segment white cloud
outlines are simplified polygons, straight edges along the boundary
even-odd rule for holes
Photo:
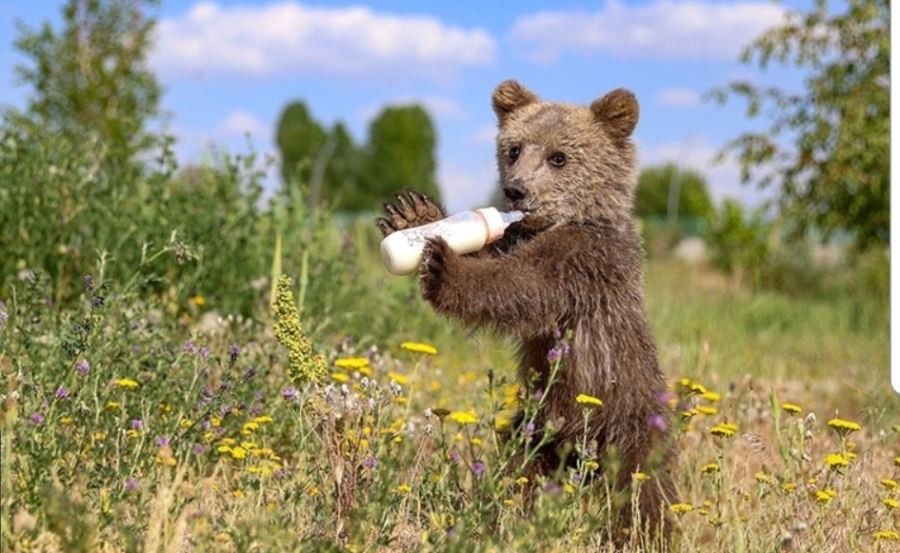
[[[226,138],[241,137],[248,134],[255,140],[266,139],[269,129],[258,120],[254,115],[242,110],[236,110],[232,112],[218,125],[216,134]]]
[[[459,165],[454,163],[440,163],[438,171],[438,177],[445,205],[449,213],[486,205],[496,185],[497,177],[496,167],[492,161],[486,161],[473,167]]]
[[[678,88],[662,89],[656,96],[656,103],[665,107],[688,108],[697,107],[701,105],[701,96],[697,91],[690,89]]]
[[[628,57],[663,59],[734,59],[742,48],[765,30],[782,22],[785,12],[784,8],[771,2],[755,0],[721,3],[710,0],[659,0],[633,5],[616,0],[610,0],[598,11],[545,11],[523,16],[515,21],[511,33],[512,39],[528,48],[528,56],[534,60],[547,62],[555,60],[563,53],[605,53]]]
[[[433,17],[384,14],[363,6],[339,7],[312,7],[291,0],[259,6],[236,6],[222,7],[213,2],[199,2],[183,15],[163,19],[158,23],[153,65],[166,74],[227,74],[248,77],[262,77],[285,73],[361,76],[414,75],[439,79],[458,68],[490,64],[496,55],[496,40],[486,31],[479,28],[466,29],[448,25]]]
[[[450,97],[438,95],[424,95],[420,96],[398,96],[379,103],[368,104],[358,110],[359,116],[367,123],[376,117],[381,110],[387,107],[402,106],[417,104],[423,106],[431,117],[457,119],[465,116],[465,110],[456,100]]]
[[[738,162],[730,155],[718,163],[714,159],[720,148],[702,137],[689,137],[681,141],[662,143],[651,145],[639,144],[641,166],[644,167],[672,162],[683,168],[693,169],[705,177],[713,200],[718,203],[727,198],[735,199],[752,206],[760,205],[764,200],[772,198],[772,190],[760,190],[754,185],[741,183]]]

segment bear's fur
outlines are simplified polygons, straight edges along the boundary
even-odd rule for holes
[[[493,107],[498,119],[497,159],[502,183],[510,208],[526,212],[523,221],[510,227],[503,238],[475,254],[457,256],[442,239],[432,239],[427,246],[419,277],[423,296],[437,311],[473,326],[491,327],[520,340],[520,374],[525,383],[536,372],[538,389],[545,388],[551,365],[547,358],[560,330],[575,333],[559,379],[548,391],[540,421],[556,426],[555,446],[578,443],[583,432],[583,408],[574,401],[579,393],[601,398],[605,405],[593,411],[588,432],[601,453],[615,449],[621,458],[619,488],[627,499],[633,471],[649,472],[652,479],[642,484],[639,509],[643,523],[656,528],[663,523],[665,502],[672,499],[672,483],[666,466],[672,450],[667,441],[668,409],[661,400],[666,388],[643,307],[642,249],[632,213],[636,176],[635,150],[630,138],[638,120],[638,104],[633,94],[621,89],[610,92],[586,107],[542,101],[514,80],[499,84],[493,95]],[[421,193],[400,194],[394,204],[385,204],[386,216],[376,221],[384,234],[441,219],[444,211]],[[548,473],[557,468],[559,447],[554,447],[535,463],[536,471]],[[628,504],[622,510],[630,516]]]

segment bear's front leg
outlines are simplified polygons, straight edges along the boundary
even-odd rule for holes
[[[420,285],[423,297],[440,313],[457,318],[470,325],[488,326],[526,336],[553,330],[570,306],[566,297],[554,292],[559,286],[558,280],[547,268],[536,265],[527,249],[521,257],[516,255],[482,257],[462,256],[454,252],[442,238],[434,237],[427,240],[420,269]]]

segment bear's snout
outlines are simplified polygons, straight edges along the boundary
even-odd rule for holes
[[[503,188],[503,192],[507,199],[514,202],[524,199],[527,195],[527,190],[522,179],[518,177],[510,180]]]

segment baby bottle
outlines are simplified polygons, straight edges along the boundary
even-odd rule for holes
[[[491,206],[468,211],[464,211],[435,222],[394,232],[384,238],[381,244],[381,252],[384,265],[392,275],[405,275],[414,273],[421,263],[424,246],[428,238],[439,236],[444,239],[452,250],[460,255],[480,250],[484,245],[500,238],[509,225],[524,218],[520,211],[501,212]]]

